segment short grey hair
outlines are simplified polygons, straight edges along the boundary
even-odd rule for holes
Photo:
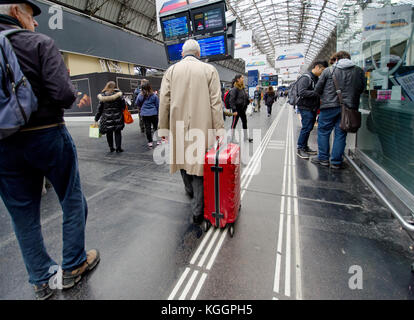
[[[0,14],[9,15],[10,15],[12,7],[14,6],[18,6],[23,10],[26,12],[27,11],[25,6],[22,4],[2,4],[4,5],[0,5]]]
[[[201,50],[199,44],[196,40],[192,39],[190,39],[186,41],[183,46],[183,51],[182,51],[184,56],[187,55],[191,54],[195,55],[200,54]]]

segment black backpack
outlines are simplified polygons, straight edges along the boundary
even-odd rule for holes
[[[306,73],[305,73],[296,80],[291,86],[291,87],[288,92],[288,103],[293,106],[296,106],[298,102],[300,97],[298,95],[298,84],[299,80],[305,76],[309,78],[313,83],[313,81],[310,75]]]

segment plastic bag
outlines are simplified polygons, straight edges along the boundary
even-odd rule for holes
[[[91,126],[90,124],[89,133],[89,137],[92,138],[97,138],[97,139],[101,138],[102,135],[101,134],[99,128],[100,127],[94,124],[92,124]]]

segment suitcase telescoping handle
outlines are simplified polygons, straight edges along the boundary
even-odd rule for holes
[[[219,228],[220,226],[220,219],[225,217],[224,216],[220,211],[220,173],[223,172],[223,167],[220,167],[219,161],[221,140],[219,139],[218,139],[215,144],[216,156],[215,166],[211,168],[212,172],[214,172],[215,188],[214,186],[215,194],[215,210],[212,214],[216,221],[216,227]]]

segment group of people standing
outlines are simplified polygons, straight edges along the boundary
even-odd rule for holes
[[[334,169],[343,169],[343,157],[346,144],[347,132],[340,128],[341,118],[341,105],[338,95],[338,91],[342,92],[343,99],[348,108],[355,109],[359,109],[360,95],[364,92],[366,85],[366,78],[363,70],[355,65],[351,60],[351,55],[343,50],[334,54],[330,60],[331,66],[330,68],[327,61],[317,61],[312,66],[312,71],[306,73],[299,78],[296,83],[298,96],[297,107],[301,115],[302,127],[298,140],[297,149],[297,155],[303,159],[308,159],[313,155],[311,162],[315,164]],[[318,124],[318,151],[310,149],[308,145],[309,136],[314,127],[318,113],[319,111]],[[334,129],[334,139],[332,149],[330,147],[330,136]],[[336,78],[340,88],[336,88],[334,78]]]
[[[109,148],[111,153],[115,151],[119,153],[124,151],[121,146],[122,142],[122,135],[121,133],[125,126],[124,115],[124,111],[127,106],[123,93],[117,88],[115,82],[110,81],[98,96],[99,104],[97,113],[95,117],[95,123],[99,125],[100,133],[106,136]],[[139,109],[140,121],[142,121],[144,126],[149,148],[153,148],[154,143],[153,138],[153,132],[157,131],[158,125],[159,103],[159,99],[157,95],[153,90],[148,80],[141,80],[141,87],[137,89],[134,95],[133,100],[134,105]],[[160,139],[155,142],[160,145]],[[116,148],[114,148],[114,136],[115,138],[115,144]]]

